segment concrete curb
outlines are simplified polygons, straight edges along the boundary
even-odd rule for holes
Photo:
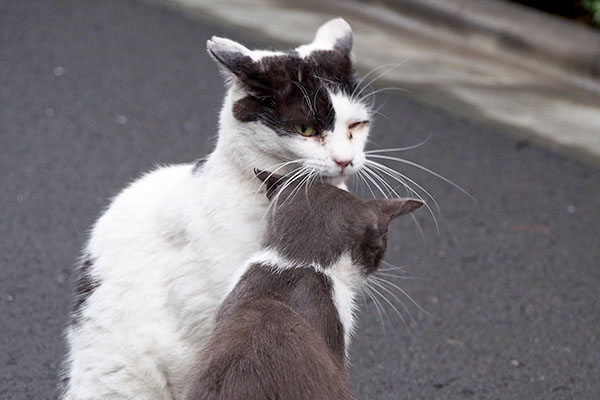
[[[499,42],[508,45],[513,52],[515,49],[544,58],[553,63],[560,63],[565,68],[597,78],[600,77],[600,31],[515,3],[493,0],[376,0],[359,0],[365,3],[379,3],[395,9],[404,15],[426,21],[435,26],[443,25],[447,29],[451,29],[463,34],[471,32],[495,37]]]

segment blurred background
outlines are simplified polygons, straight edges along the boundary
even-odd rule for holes
[[[317,27],[330,18],[342,16],[353,26],[357,72],[370,83],[377,112],[369,149],[415,147],[392,155],[402,160],[379,159],[417,183],[423,196],[435,198],[440,208],[418,214],[418,225],[409,219],[394,225],[381,293],[361,302],[360,326],[351,350],[351,376],[357,399],[600,399],[600,262],[600,6],[598,1],[418,0],[277,1],[271,0],[78,0],[8,0],[0,2],[0,337],[0,399],[55,399],[56,377],[64,351],[62,332],[68,320],[73,268],[90,226],[119,189],[158,164],[194,161],[210,152],[215,142],[217,116],[224,92],[221,78],[204,45],[212,35],[226,36],[255,48],[285,49],[311,41]]]

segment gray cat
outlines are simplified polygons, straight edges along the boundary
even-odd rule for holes
[[[355,298],[368,276],[376,271],[386,249],[388,225],[393,218],[410,212],[423,205],[422,201],[411,199],[382,200],[362,200],[345,191],[330,185],[317,182],[304,186],[281,176],[257,171],[257,175],[266,185],[268,198],[275,203],[270,212],[268,228],[260,250],[250,259],[237,282],[218,311],[215,329],[201,356],[198,369],[190,379],[185,398],[189,400],[322,399],[351,399],[345,363],[347,346],[354,326]]]

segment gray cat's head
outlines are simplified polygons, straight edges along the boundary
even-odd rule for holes
[[[228,83],[228,93],[220,121],[222,129],[235,132],[236,136],[227,144],[234,147],[239,145],[240,151],[236,156],[245,157],[243,147],[251,154],[244,162],[253,164],[247,168],[259,167],[273,170],[274,164],[295,160],[280,171],[289,171],[294,168],[305,167],[304,173],[311,171],[334,183],[340,182],[360,169],[365,163],[364,148],[368,134],[371,115],[370,108],[360,99],[354,74],[352,56],[352,31],[347,22],[340,18],[327,22],[319,28],[312,43],[287,51],[251,50],[232,40],[214,37],[207,42],[208,51],[219,65]]]
[[[351,255],[353,264],[361,266],[365,276],[376,270],[386,250],[388,226],[392,219],[411,212],[423,205],[422,201],[408,198],[364,200],[334,186],[317,182],[308,186],[299,184],[287,178],[264,171],[256,171],[258,178],[262,180],[267,188],[267,197],[277,203],[271,210],[269,225],[265,239],[264,245],[274,249],[285,258],[301,263],[316,263],[326,268],[332,265],[345,253]]]

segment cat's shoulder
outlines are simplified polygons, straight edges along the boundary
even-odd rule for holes
[[[194,179],[193,164],[173,164],[175,165],[160,166],[140,176],[115,195],[94,226],[92,233],[92,238],[105,232],[113,236],[116,230],[121,229],[128,231],[143,231],[148,224],[154,221],[169,208],[169,204],[174,203],[169,199],[178,198],[188,198],[194,196],[190,193],[191,183]]]

